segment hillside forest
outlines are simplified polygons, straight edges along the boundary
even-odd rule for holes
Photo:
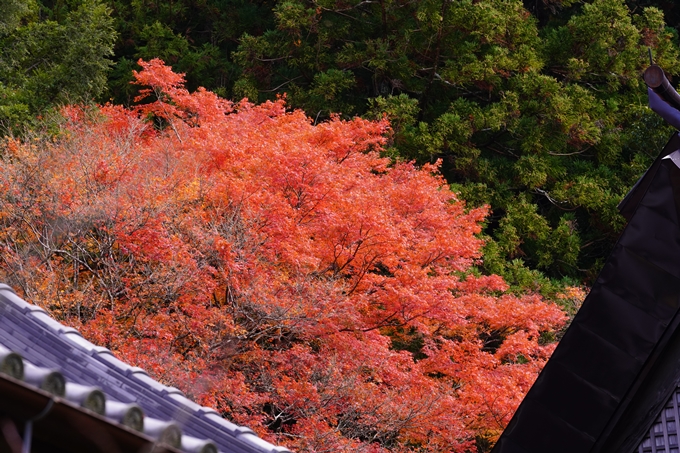
[[[672,78],[680,73],[680,7],[673,1],[631,0],[0,0],[0,280],[117,355],[270,441],[301,452],[424,452],[487,453],[545,363],[625,225],[616,205],[654,159],[672,131],[648,109],[642,74],[651,56]]]

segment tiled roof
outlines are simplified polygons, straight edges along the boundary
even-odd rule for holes
[[[6,285],[0,283],[0,371],[11,377],[1,376],[9,384],[26,385],[42,395],[46,391],[56,395],[52,400],[61,401],[66,400],[103,415],[108,422],[139,428],[142,420],[144,436],[160,440],[175,447],[167,451],[239,453],[265,453],[288,452],[287,448],[275,446],[256,436],[253,431],[225,420],[213,409],[201,406],[187,399],[179,389],[166,386],[152,379],[143,369],[131,366],[117,359],[108,349],[96,346],[83,338],[77,330],[64,326],[48,315],[46,311],[21,299]],[[21,361],[17,355],[23,359],[23,383],[13,382],[20,378]]]

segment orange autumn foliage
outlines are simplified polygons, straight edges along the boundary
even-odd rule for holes
[[[301,111],[286,111],[283,101],[255,106],[244,101],[234,104],[204,90],[189,94],[183,87],[183,78],[155,59],[136,74],[147,103],[132,109],[108,105],[95,109],[67,107],[58,139],[7,140],[1,153],[0,278],[97,343],[109,347],[124,360],[147,369],[161,381],[181,388],[191,397],[256,430],[260,436],[300,452],[463,452],[496,439],[553,349],[539,338],[561,327],[566,317],[558,308],[532,295],[512,296],[499,276],[475,276],[471,269],[480,258],[480,224],[486,213],[482,208],[469,210],[446,186],[435,165],[417,169],[412,163],[392,163],[378,154],[389,124],[358,119],[315,124]]]

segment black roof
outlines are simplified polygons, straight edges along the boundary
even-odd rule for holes
[[[674,159],[664,158],[680,148],[680,137],[675,133],[654,164],[624,200],[619,209],[630,220],[585,301],[548,362],[521,404],[494,448],[492,453],[576,453],[653,451],[640,446],[650,429],[677,388],[680,375],[680,260],[680,169]]]
[[[55,370],[61,373],[72,393],[74,388],[97,386],[103,393],[110,407],[117,407],[115,402],[138,405],[144,413],[144,425],[151,426],[173,424],[181,429],[181,441],[177,446],[179,450],[194,451],[212,441],[221,453],[263,453],[288,452],[287,448],[275,446],[256,436],[253,431],[225,420],[213,409],[201,406],[187,399],[180,390],[166,386],[152,379],[144,370],[129,365],[117,359],[108,349],[96,346],[83,338],[77,330],[63,325],[55,320],[43,309],[30,304],[19,297],[6,285],[0,283],[0,358],[5,357],[9,351],[19,354],[23,359],[27,374]],[[0,375],[0,387],[13,385],[26,386],[26,382],[16,382],[13,378]],[[46,392],[30,386],[36,383],[27,378],[29,390],[34,389],[35,396]],[[111,417],[107,412],[102,415],[110,422],[120,425],[120,420]],[[70,399],[67,394],[61,398],[53,397],[57,402]]]

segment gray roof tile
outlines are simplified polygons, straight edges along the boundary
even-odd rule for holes
[[[66,398],[78,404],[83,403],[86,394],[102,391],[93,398],[97,400],[103,394],[106,400],[104,413],[111,421],[135,425],[143,415],[144,431],[153,436],[165,435],[169,441],[189,453],[250,453],[289,452],[283,447],[277,447],[256,436],[251,429],[239,426],[224,419],[213,409],[201,406],[187,399],[179,389],[166,386],[154,380],[142,369],[120,361],[108,349],[97,346],[84,339],[77,330],[63,325],[49,316],[45,310],[30,304],[19,297],[6,285],[0,284],[0,362],[8,350],[23,356],[24,369],[29,376],[27,381],[37,386],[41,385],[41,377],[56,370],[67,382]]]

